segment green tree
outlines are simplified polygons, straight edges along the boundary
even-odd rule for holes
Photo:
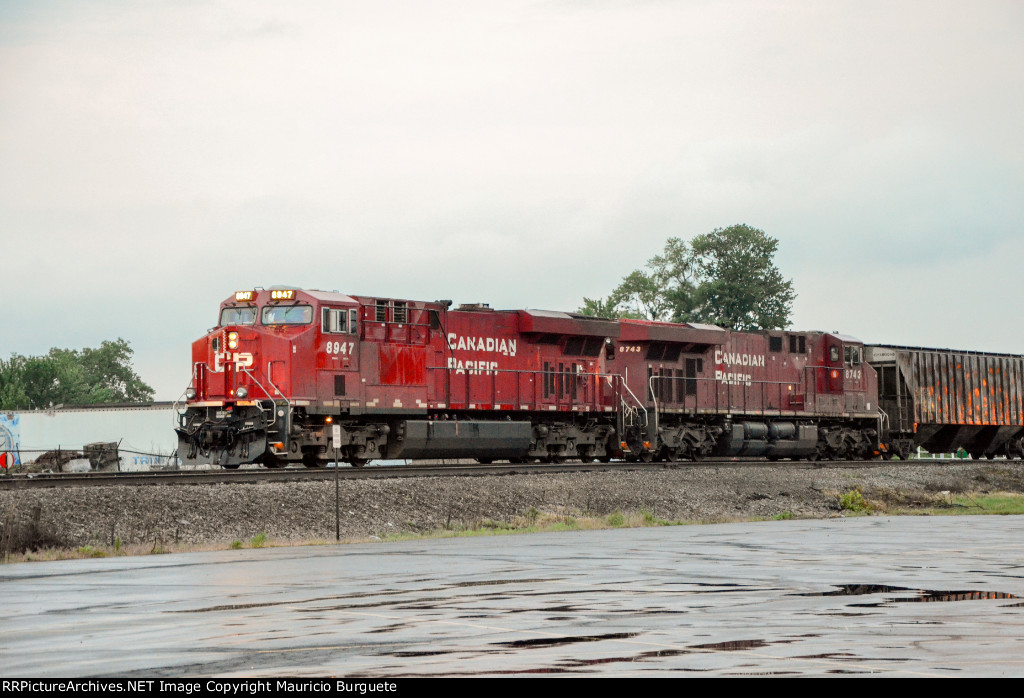
[[[612,293],[609,300],[620,316],[657,320],[667,319],[671,312],[671,307],[667,298],[663,292],[664,280],[655,272],[647,272],[643,270],[636,270],[624,278],[620,284]]]
[[[737,330],[780,329],[789,325],[793,302],[796,296],[791,280],[785,280],[773,260],[779,242],[761,230],[742,224],[714,230],[710,233],[696,236],[692,241],[691,246],[701,280],[696,296],[695,317],[701,321]]]
[[[795,294],[791,281],[784,280],[773,260],[779,242],[762,231],[746,225],[735,225],[695,237],[689,243],[679,238],[669,238],[662,253],[650,259],[646,268],[628,274],[606,300],[585,299],[579,313],[604,317],[638,317],[657,321],[702,322],[739,330],[776,329],[788,326]]]
[[[583,305],[578,308],[576,312],[582,315],[594,317],[607,318],[612,318],[617,317],[618,307],[613,298],[605,299],[593,299],[584,297],[583,301]]]
[[[654,278],[658,280],[661,293],[670,311],[668,319],[674,322],[686,322],[694,320],[699,300],[700,266],[693,249],[687,242],[679,238],[668,238],[663,254],[654,256],[648,263]]]
[[[137,376],[131,366],[132,349],[126,340],[101,342],[100,347],[77,350],[54,348],[45,356],[27,357],[15,354],[8,361],[0,360],[0,408],[7,409],[61,404],[70,405],[149,401],[153,399],[153,390]]]

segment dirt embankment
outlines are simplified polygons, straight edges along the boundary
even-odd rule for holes
[[[967,461],[940,467],[895,464],[854,470],[834,468],[810,469],[779,464],[742,467],[697,467],[657,471],[445,478],[413,478],[352,480],[341,482],[341,522],[343,538],[355,539],[399,533],[474,527],[485,521],[510,522],[526,515],[548,514],[603,517],[615,512],[645,511],[658,518],[673,521],[721,521],[779,516],[822,517],[841,515],[839,496],[856,489],[882,509],[889,505],[913,506],[915,502],[930,502],[938,492],[1024,492],[1024,465],[1019,463]],[[48,546],[135,544],[227,544],[263,533],[272,540],[334,539],[335,517],[334,482],[235,485],[116,487],[32,490],[0,492],[0,546],[16,551],[22,538],[33,536]]]

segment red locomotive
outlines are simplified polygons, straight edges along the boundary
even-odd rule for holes
[[[452,310],[450,301],[422,302],[276,287],[239,292],[221,304],[218,327],[192,345],[192,381],[178,428],[180,457],[185,464],[210,463],[229,468],[252,462],[277,468],[296,461],[317,468],[333,458],[332,428],[341,426],[340,459],[359,467],[371,459],[461,458],[523,461],[695,459],[712,455],[782,458],[862,458],[879,454],[878,389],[875,370],[863,361],[864,346],[852,337],[818,332],[733,332],[707,325],[597,319],[568,313],[533,310],[494,310],[485,305],[464,305]]]

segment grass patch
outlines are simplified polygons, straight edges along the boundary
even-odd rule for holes
[[[427,531],[420,531],[411,526],[406,530],[383,535],[378,539],[386,541],[399,541],[438,538],[454,538],[565,531],[600,530],[611,528],[631,528],[652,526],[681,525],[688,522],[674,522],[659,518],[647,509],[626,513],[618,510],[604,517],[546,513],[531,507],[521,516],[516,516],[504,521],[486,519],[460,524],[449,523],[446,527]]]
[[[77,548],[79,555],[86,558],[100,558],[107,557],[107,553],[105,551],[91,545],[88,545]]]
[[[261,532],[255,536],[250,540],[250,546],[253,548],[261,548],[266,546],[267,540],[267,536],[265,532]]]
[[[771,520],[777,521],[782,520],[792,520],[794,517],[793,513],[789,511],[784,511],[771,517]]]
[[[949,492],[941,492],[931,496],[931,501],[918,501],[909,506],[894,506],[888,513],[900,515],[976,515],[980,514],[1003,515],[1024,515],[1024,494],[999,492],[982,494],[978,493],[953,494]]]

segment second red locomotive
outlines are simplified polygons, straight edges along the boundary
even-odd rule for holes
[[[601,319],[567,313],[535,310],[494,310],[485,305],[463,305],[453,310],[449,301],[423,302],[277,287],[239,292],[221,304],[218,326],[192,345],[192,380],[178,428],[179,456],[184,464],[209,463],[232,469],[249,462],[277,468],[296,461],[317,468],[332,458],[331,428],[341,426],[340,459],[358,467],[373,459],[462,458],[522,461],[693,459],[713,455],[782,458],[863,458],[880,453],[878,391],[875,371],[864,360],[863,343],[851,337],[821,332],[731,332],[715,326]]]

